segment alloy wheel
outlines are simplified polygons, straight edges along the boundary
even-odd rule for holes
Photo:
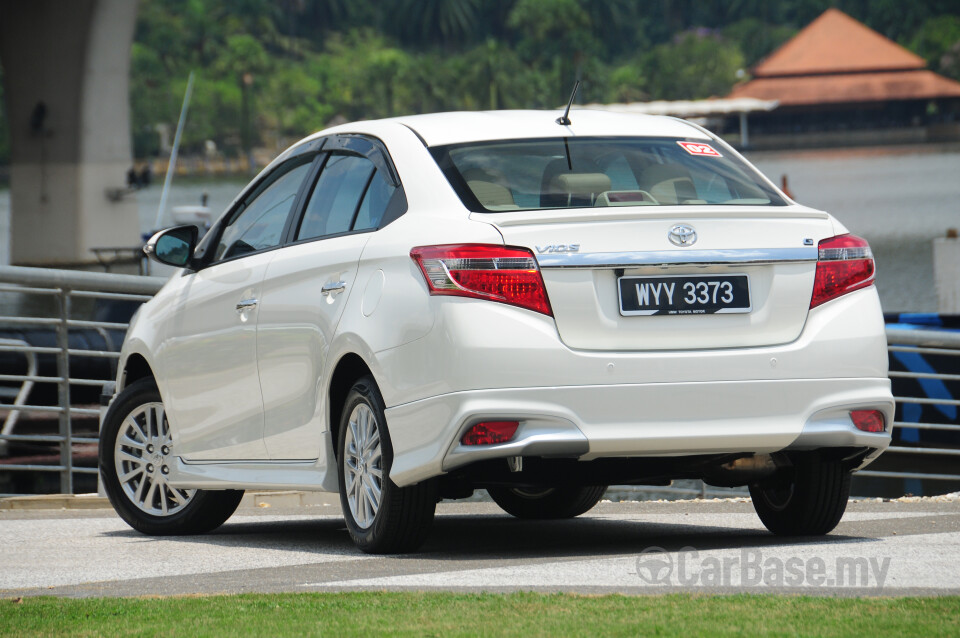
[[[156,516],[169,516],[182,510],[192,499],[196,491],[174,488],[169,485],[168,478],[173,457],[170,452],[172,443],[163,403],[145,403],[129,413],[121,425],[115,443],[114,452],[116,475],[123,491],[132,504],[145,513]]]
[[[347,502],[354,521],[359,528],[367,529],[373,524],[381,504],[383,485],[382,451],[379,431],[374,413],[366,404],[361,403],[355,407],[350,416],[344,442],[344,457],[343,470]]]

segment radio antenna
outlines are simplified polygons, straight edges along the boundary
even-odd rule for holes
[[[573,102],[576,96],[580,84],[580,80],[577,80],[574,87],[564,113],[562,116],[556,119],[556,123],[562,125],[567,126],[571,125],[571,121],[568,116]]]

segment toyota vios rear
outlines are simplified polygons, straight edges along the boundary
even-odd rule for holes
[[[348,531],[360,548],[373,553],[415,549],[426,536],[438,498],[462,498],[484,488],[507,513],[526,518],[572,518],[594,507],[609,484],[663,485],[676,478],[698,478],[719,486],[747,485],[763,524],[777,534],[825,534],[836,526],[845,509],[851,476],[889,445],[893,408],[871,248],[829,215],[791,202],[729,146],[700,128],[679,120],[573,111],[570,124],[558,124],[554,112],[503,112],[424,115],[346,125],[317,134],[284,153],[250,185],[197,246],[195,230],[181,227],[157,234],[145,248],[159,261],[184,267],[133,321],[122,353],[118,389],[102,430],[101,469],[110,500],[129,524],[148,533],[191,533],[214,528],[230,516],[245,488],[339,490]]]

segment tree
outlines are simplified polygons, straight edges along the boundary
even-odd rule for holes
[[[756,18],[745,18],[729,25],[722,30],[723,37],[729,41],[736,44],[744,55],[746,67],[752,67],[796,34],[796,30],[788,26],[778,26],[765,23]]]
[[[432,44],[446,44],[467,39],[474,31],[474,27],[477,9],[477,0],[395,0],[393,12],[388,12],[392,17],[391,24],[395,26],[395,31],[404,42],[412,43],[426,42]]]
[[[234,80],[240,91],[241,108],[238,126],[240,133],[241,147],[248,155],[257,141],[252,122],[256,111],[253,104],[255,83],[261,74],[265,74],[271,65],[271,60],[264,48],[254,36],[246,34],[228,36],[221,56],[215,65],[223,70],[223,75]]]
[[[552,97],[554,105],[566,102],[575,80],[582,78],[585,59],[600,47],[591,27],[590,16],[578,0],[519,0],[509,15],[508,26],[519,34],[520,40],[518,48],[521,54],[536,65],[541,72],[554,74],[556,90]]]
[[[460,108],[477,109],[528,108],[534,105],[548,107],[556,106],[550,98],[551,93],[543,75],[524,64],[519,55],[504,43],[491,38],[484,43],[469,51],[455,62],[458,68],[456,75],[459,80],[455,86]]]
[[[325,96],[334,108],[334,112],[350,119],[361,119],[393,116],[407,112],[403,88],[407,86],[406,79],[413,64],[410,54],[391,44],[382,36],[368,29],[351,32],[345,36],[336,34],[329,39],[323,56]]]
[[[945,15],[928,19],[913,36],[910,43],[910,49],[925,58],[930,68],[956,79],[960,79],[960,67],[957,63],[956,49],[960,43],[960,17],[953,15]]]
[[[227,151],[283,137],[296,137],[321,127],[337,114],[352,120],[440,110],[556,107],[566,102],[575,79],[582,79],[579,102],[639,101],[645,99],[690,99],[726,94],[736,81],[736,71],[756,63],[832,5],[921,54],[934,70],[960,79],[960,14],[956,0],[727,0],[718,3],[698,0],[400,0],[385,3],[373,0],[141,0],[132,55],[131,98],[134,146],[138,156],[158,152],[156,124],[175,126],[188,73],[197,71],[194,96],[182,144],[188,153],[210,138]],[[0,154],[6,138],[0,127]]]
[[[708,30],[700,30],[685,32],[672,43],[659,45],[648,55],[644,57],[643,67],[648,70],[650,99],[665,100],[697,99],[723,95],[729,92],[736,80],[737,71],[744,67],[744,57],[736,45],[726,41]]]
[[[602,84],[604,88],[600,100],[605,103],[626,103],[643,101],[649,98],[646,88],[648,83],[645,71],[642,63],[639,59],[616,67],[611,70],[607,81]]]

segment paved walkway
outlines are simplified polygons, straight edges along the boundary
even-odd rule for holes
[[[248,495],[235,516],[213,534],[189,537],[148,537],[133,531],[110,511],[88,501],[86,509],[0,509],[0,595],[120,596],[387,589],[503,591],[518,590],[648,593],[684,591],[777,591],[835,595],[960,594],[960,502],[946,499],[911,502],[853,501],[836,532],[819,539],[778,539],[765,531],[747,501],[648,503],[604,503],[580,518],[568,521],[534,522],[513,520],[490,503],[441,503],[430,538],[417,555],[374,557],[360,553],[350,544],[334,495]]]

